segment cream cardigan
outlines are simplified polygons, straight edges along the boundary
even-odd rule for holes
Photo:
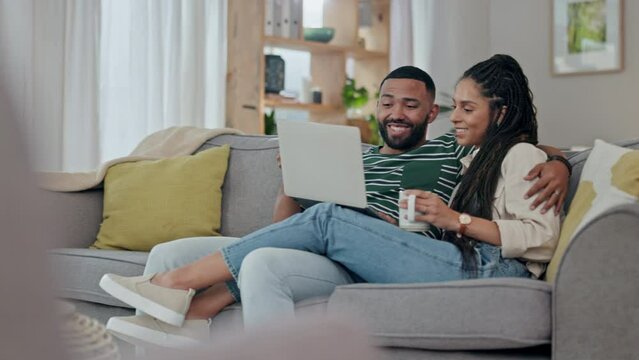
[[[520,143],[513,146],[508,152],[501,165],[501,171],[494,197],[493,208],[493,220],[497,225],[500,231],[502,256],[506,258],[517,258],[525,262],[530,272],[537,278],[543,273],[555,250],[560,232],[560,217],[551,210],[542,215],[540,208],[533,210],[529,210],[534,198],[524,199],[524,195],[532,185],[534,181],[527,181],[523,179],[534,166],[546,161],[547,155],[535,146],[527,143]],[[476,151],[462,159],[463,172],[467,169],[475,155]]]

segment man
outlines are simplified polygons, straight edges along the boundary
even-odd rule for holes
[[[460,179],[461,159],[473,149],[458,146],[454,134],[450,133],[430,141],[425,141],[427,127],[439,114],[439,106],[434,102],[435,86],[430,76],[418,68],[408,66],[399,68],[389,73],[380,86],[380,99],[377,106],[377,116],[384,145],[363,154],[368,202],[383,218],[392,222],[398,218],[397,195],[400,189],[418,188],[431,191],[447,202]],[[294,317],[294,303],[312,297],[329,295],[335,286],[360,281],[355,275],[323,256],[296,250],[266,248],[253,251],[243,260],[237,283],[242,300],[245,327],[268,324],[273,318]],[[190,263],[235,240],[215,238],[192,238],[160,245],[152,249],[144,274],[159,272]],[[529,180],[541,176],[528,193],[533,195],[541,189],[534,206],[546,200],[544,211],[554,206],[559,209],[567,188],[569,170],[558,160],[534,168],[529,175]],[[229,303],[228,290],[219,287],[207,290],[211,295],[206,303],[191,304],[190,315],[196,318],[214,314]],[[274,221],[279,221],[303,210],[281,191],[275,204]],[[424,234],[438,239],[441,235],[439,229],[432,227]],[[174,335],[179,336],[184,328],[176,328]],[[235,291],[234,284],[229,289]]]

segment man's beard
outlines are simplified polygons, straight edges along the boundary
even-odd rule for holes
[[[390,119],[379,122],[379,130],[385,145],[386,145],[393,149],[405,151],[411,150],[420,144],[420,142],[424,141],[427,127],[427,123],[426,118],[422,123],[415,125],[409,121]],[[407,126],[411,129],[410,135],[408,137],[400,139],[390,139],[387,130],[387,125],[392,124],[392,123],[403,124]]]

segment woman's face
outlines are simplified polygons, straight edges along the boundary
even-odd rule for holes
[[[485,137],[486,131],[490,123],[491,113],[489,99],[481,95],[479,87],[475,81],[469,78],[460,81],[456,86],[453,98],[453,110],[450,116],[450,119],[455,129],[456,139],[459,145],[465,146],[472,145],[479,146]]]

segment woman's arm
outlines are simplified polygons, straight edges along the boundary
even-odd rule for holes
[[[544,160],[547,156],[536,148],[529,144],[522,143],[514,146],[510,150],[502,163],[501,170],[504,184],[496,194],[495,204],[500,217],[493,219],[499,228],[502,244],[502,256],[513,258],[523,258],[534,261],[545,262],[550,260],[558,239],[560,225],[559,216],[551,212],[545,213],[531,210],[532,198],[525,199],[524,196],[530,183],[522,179],[531,165]]]
[[[416,221],[424,221],[444,230],[458,232],[460,228],[459,217],[462,214],[450,208],[435,194],[429,191],[413,190],[406,190],[406,194],[412,194],[416,195],[415,210],[424,214],[423,216],[415,216]],[[477,217],[471,215],[471,222],[466,228],[465,235],[497,246],[501,246],[501,238],[499,229],[496,223],[492,221]],[[404,209],[407,205],[407,201],[403,200],[398,204]]]
[[[473,216],[471,223],[467,226],[465,234],[478,240],[502,247],[502,251],[505,257],[518,257],[531,256],[533,260],[548,260],[554,248],[559,232],[559,217],[553,214],[531,210],[530,206],[533,200],[524,198],[525,193],[529,187],[529,182],[522,179],[531,165],[539,162],[544,156],[540,151],[529,144],[518,144],[510,150],[502,164],[503,183],[496,196],[495,205],[501,217],[491,221]],[[435,226],[449,231],[458,232],[460,227],[459,218],[460,213],[448,207],[436,194],[419,190],[407,190],[407,194],[416,194],[416,211],[422,212],[424,216],[416,216],[416,220],[428,222]],[[406,208],[406,201],[402,201],[399,206]],[[528,249],[536,249],[530,253]]]

